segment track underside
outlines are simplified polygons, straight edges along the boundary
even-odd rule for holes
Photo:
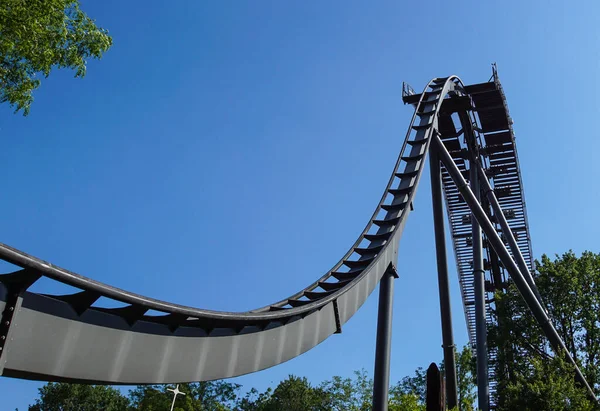
[[[421,94],[404,93],[404,101],[416,107],[397,162],[379,203],[360,236],[339,262],[312,284],[288,298],[258,309],[241,313],[219,312],[178,305],[145,297],[109,286],[58,267],[0,243],[0,258],[13,266],[14,270],[0,276],[0,374],[19,378],[112,384],[138,384],[212,380],[236,376],[271,367],[304,353],[341,329],[368,297],[384,274],[396,267],[398,246],[416,191],[432,137],[439,136],[464,176],[468,178],[469,164],[464,129],[469,128],[477,137],[480,158],[528,266],[532,270],[532,256],[522,184],[512,127],[501,85],[495,72],[492,82],[464,86],[457,76],[433,79]],[[443,168],[443,184],[470,341],[475,345],[474,298],[472,265],[471,212],[447,172]],[[484,237],[487,302],[488,308],[494,308],[493,291],[506,286],[507,273]],[[27,291],[42,276],[80,290],[67,295],[44,294]],[[110,308],[100,305],[101,297],[120,303],[121,308]],[[502,231],[485,200],[483,206],[498,232]],[[488,309],[487,321],[492,324],[495,320]],[[493,369],[490,380],[493,389]]]

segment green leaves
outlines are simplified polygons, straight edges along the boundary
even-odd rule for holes
[[[586,409],[589,405],[582,389],[576,386],[573,379],[573,372],[560,358],[556,358],[540,328],[533,318],[515,287],[511,285],[507,291],[496,295],[496,307],[499,325],[490,329],[488,338],[491,346],[498,349],[498,357],[495,365],[498,382],[498,396],[501,409],[528,409],[543,410],[566,409]],[[552,260],[544,254],[540,262],[536,262],[537,270],[535,280],[553,323],[558,332],[596,393],[600,393],[599,363],[600,359],[600,255],[585,251],[579,258],[571,251]],[[576,405],[568,407],[565,402]]]
[[[128,401],[120,392],[110,387],[59,383],[50,383],[39,389],[40,397],[35,404],[29,407],[29,411],[95,411],[99,410],[114,411],[124,411],[127,409]]]
[[[557,357],[550,360],[543,360],[536,358],[531,359],[530,373],[527,375],[517,374],[515,380],[508,384],[503,393],[505,397],[502,409],[511,410],[517,409],[522,410],[569,410],[586,411],[595,409],[586,397],[586,392],[576,386],[573,382],[573,371],[568,363]]]
[[[67,68],[75,71],[75,77],[84,77],[88,58],[99,58],[112,46],[112,39],[106,30],[98,27],[80,8],[78,0],[3,0],[0,9],[0,102],[7,102],[15,108],[15,112],[22,111],[24,115],[28,115],[33,98],[33,92],[40,84],[39,76],[48,76],[53,68]]]
[[[174,406],[175,411],[371,411],[373,382],[365,370],[355,371],[353,379],[336,376],[317,385],[313,385],[305,378],[292,375],[280,382],[274,390],[270,388],[263,392],[252,389],[242,396],[240,392],[242,386],[224,381],[217,381],[188,384],[180,384],[179,389],[186,394],[177,396]],[[90,411],[94,410],[121,411],[162,411],[170,409],[174,394],[167,390],[170,386],[160,385],[151,385],[139,386],[129,392],[128,398],[111,387],[56,383],[50,383],[40,389],[40,396],[35,405],[29,406],[29,411]],[[415,387],[420,392],[425,392],[425,378],[415,381],[416,386],[403,386],[401,382],[392,387],[390,391],[389,406],[391,411],[424,411],[424,399],[406,390],[411,390]]]
[[[224,381],[211,381],[190,384],[184,383],[179,385],[179,390],[186,394],[177,397],[175,403],[175,409],[181,411],[209,410],[214,411],[228,410],[233,409],[238,400],[237,395],[241,385],[229,383]],[[139,386],[131,392],[129,396],[130,402],[130,410],[136,410],[159,411],[170,409],[171,403],[173,399],[173,393],[167,390],[171,386],[159,385],[148,385],[146,386]]]
[[[274,390],[270,388],[263,392],[253,389],[241,396],[241,385],[220,381],[213,381],[179,385],[179,389],[186,394],[177,396],[174,406],[176,411],[370,411],[372,407],[373,380],[364,369],[354,372],[353,379],[336,376],[317,385],[313,385],[305,378],[292,375],[280,382]],[[174,394],[167,390],[171,386],[161,385],[149,385],[139,386],[129,392],[128,398],[111,387],[56,383],[50,383],[40,389],[40,396],[35,405],[29,406],[29,411],[89,411],[96,410],[119,411],[161,411],[170,409]],[[406,377],[390,388],[389,403],[390,411],[425,411],[426,374],[420,367],[412,377]],[[472,359],[469,348],[465,347],[457,357],[461,411],[473,411],[474,389],[472,373]]]

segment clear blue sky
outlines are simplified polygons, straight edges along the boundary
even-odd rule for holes
[[[585,250],[599,251],[598,128],[599,52],[598,3],[591,1],[568,5],[543,1],[471,2],[357,2],[243,1],[224,3],[184,1],[174,4],[165,2],[84,1],[83,8],[113,35],[114,45],[102,61],[91,61],[86,79],[73,79],[70,72],[54,72],[36,93],[30,117],[15,116],[7,105],[0,108],[0,131],[4,142],[0,155],[3,172],[2,228],[1,241],[103,282],[157,298],[210,309],[247,310],[285,298],[328,270],[354,241],[374,209],[393,166],[412,112],[400,99],[403,79],[419,91],[431,77],[458,74],[466,84],[489,80],[491,62],[497,62],[515,125],[535,254]],[[442,357],[428,174],[424,177],[401,243],[395,294],[392,382]],[[363,367],[372,373],[377,301],[376,292],[342,330],[310,352],[283,365],[232,381],[264,390],[294,372],[317,383],[336,374],[346,376]],[[2,409],[25,408],[36,396],[39,383],[0,378]],[[450,254],[456,344],[467,341],[453,258]]]

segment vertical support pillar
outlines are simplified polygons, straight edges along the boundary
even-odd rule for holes
[[[486,316],[485,293],[485,281],[483,265],[482,244],[482,237],[481,228],[473,213],[471,215],[473,254],[473,269],[475,300],[476,342],[477,375],[478,391],[478,409],[482,411],[488,411],[489,407],[488,357],[487,350],[487,331]],[[480,187],[477,167],[471,160],[470,169],[470,183],[471,189],[478,203],[480,202]]]
[[[441,171],[439,158],[436,149],[430,149],[430,171],[432,195],[433,215],[435,236],[438,278],[440,305],[445,372],[446,381],[445,385],[446,389],[446,397],[449,410],[457,405],[457,390],[455,356],[455,347],[453,337],[448,274],[445,238],[445,230],[443,212],[442,192]]]
[[[380,282],[377,331],[376,342],[376,349],[374,373],[373,402],[373,411],[388,411],[389,380],[391,349],[392,322],[393,304],[393,299],[394,279],[398,277],[395,268],[390,264]]]

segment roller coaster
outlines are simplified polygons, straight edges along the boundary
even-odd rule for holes
[[[452,392],[454,355],[444,237],[443,195],[451,234],[470,343],[477,352],[480,409],[494,408],[495,352],[486,348],[486,325],[495,324],[493,293],[514,282],[555,349],[569,353],[549,320],[533,279],[533,260],[524,193],[513,129],[504,93],[495,66],[490,81],[465,86],[457,76],[432,79],[420,94],[404,83],[402,101],[415,107],[399,157],[375,210],[357,240],[331,269],[311,284],[288,298],[248,312],[219,312],[165,302],[122,290],[67,270],[0,243],[0,258],[15,268],[0,276],[0,375],[25,379],[107,384],[157,384],[213,380],[243,375],[275,366],[308,351],[343,328],[381,281],[375,385],[388,386],[391,293],[399,244],[428,154],[430,159],[442,321],[447,389]],[[80,291],[64,295],[46,294],[27,290],[42,277],[74,287]],[[123,306],[110,309],[99,302],[109,299]],[[576,378],[591,392],[578,368]],[[374,409],[386,409],[384,405],[374,405]]]

